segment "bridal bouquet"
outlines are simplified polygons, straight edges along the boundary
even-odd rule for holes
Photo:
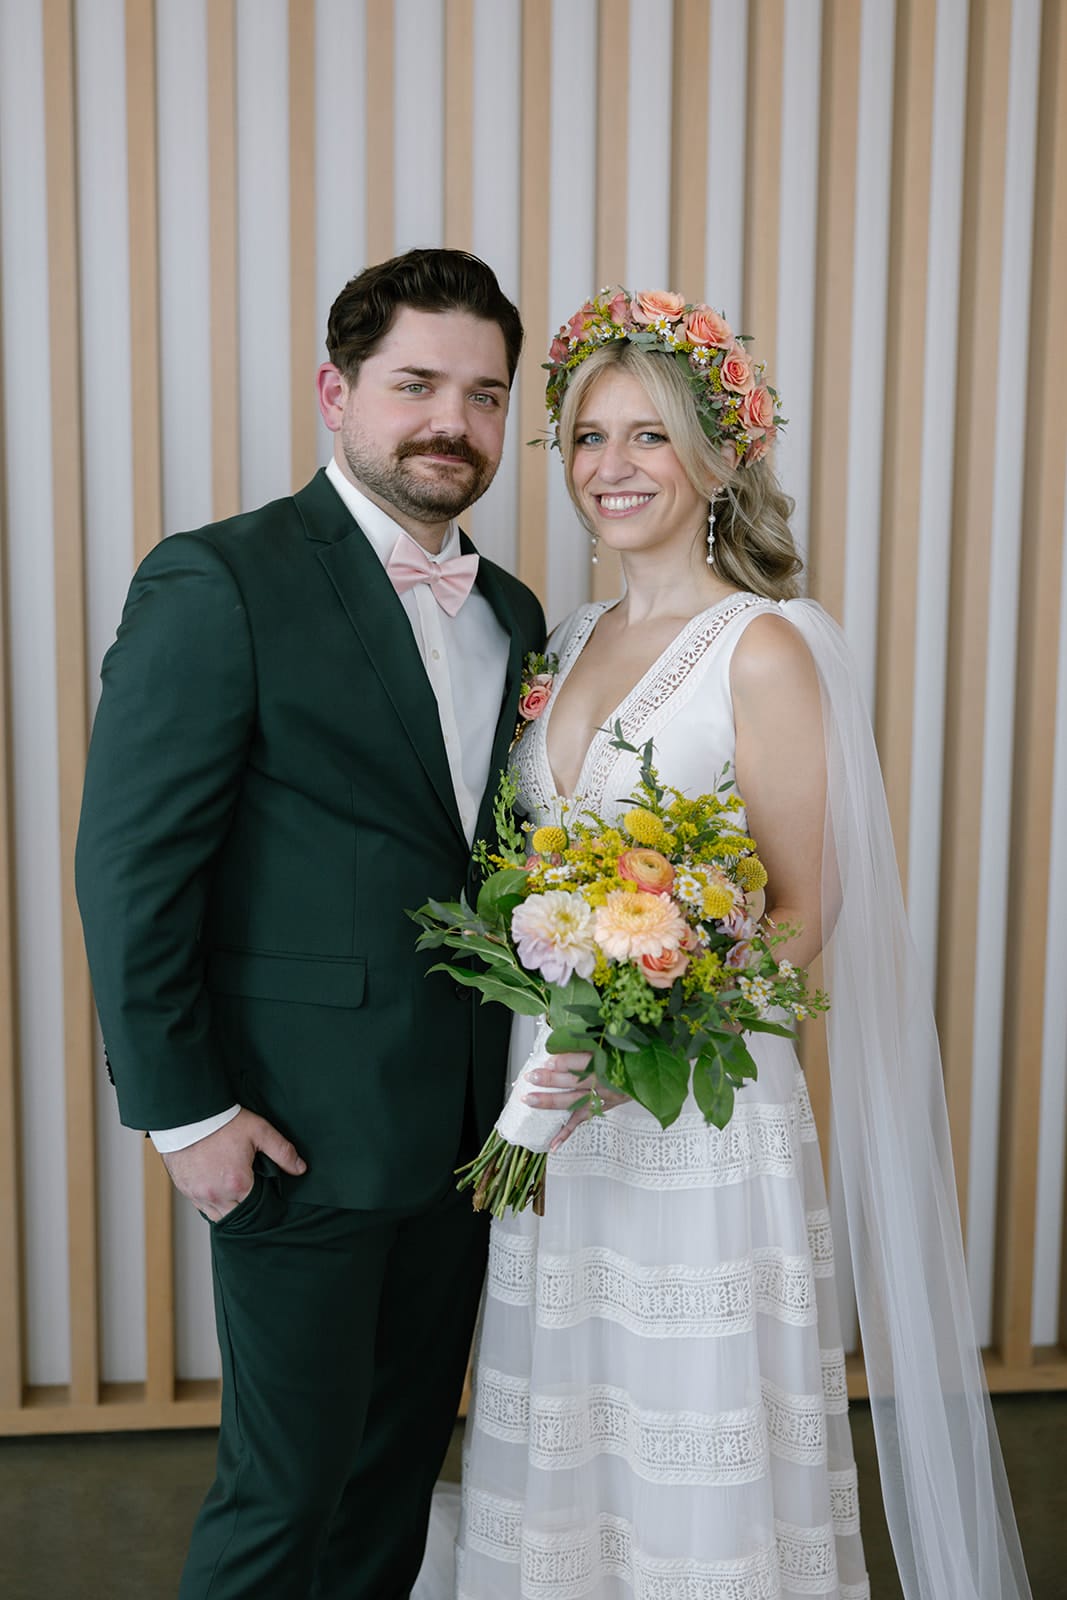
[[[499,850],[480,845],[477,853],[488,874],[475,904],[430,902],[411,915],[420,926],[419,949],[446,948],[463,956],[433,967],[521,1014],[542,1017],[538,1045],[482,1151],[460,1174],[460,1188],[474,1187],[474,1206],[501,1216],[505,1208],[541,1210],[548,1145],[573,1111],[585,1103],[600,1112],[599,1085],[610,1085],[638,1101],[666,1128],[678,1117],[690,1089],[707,1122],[721,1130],[732,1116],[736,1091],[757,1073],[743,1035],[759,1031],[792,1037],[791,1021],[827,1008],[826,996],[808,991],[806,974],[773,954],[797,930],[777,929],[764,918],[766,871],[746,830],[743,804],[725,774],[716,793],[689,797],[658,782],[651,741],[641,751],[625,740],[616,722],[614,746],[641,755],[641,780],[617,826],[578,804],[562,809],[559,823],[525,831],[515,822],[515,783],[505,773],[495,805]],[[565,1112],[546,1111],[525,1105],[526,1075],[550,1054],[588,1052],[587,1089]]]

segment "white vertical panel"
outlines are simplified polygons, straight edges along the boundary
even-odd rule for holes
[[[593,281],[596,268],[596,137],[597,8],[594,0],[555,0],[552,33],[552,88],[550,164],[549,327],[527,329],[528,360],[539,366],[546,358],[549,341],[556,330],[600,285]],[[548,465],[548,543],[546,611],[550,628],[588,597],[589,588],[589,538],[578,522],[564,483],[560,452],[550,449]],[[625,179],[620,169],[620,188]]]
[[[1035,1344],[1060,1344],[1059,1310],[1063,1240],[1065,1179],[1065,1130],[1067,1126],[1067,987],[1062,978],[1067,969],[1067,561],[1062,567],[1056,721],[1051,733],[1055,751],[1049,879],[1048,931],[1044,983],[1044,1003],[1037,1187],[1038,1201],[1035,1237],[1035,1272],[1032,1337]],[[1062,533],[1067,547],[1067,518]]]
[[[10,640],[21,1065],[22,1210],[24,1215],[27,1372],[30,1383],[62,1383],[69,1379],[66,1185],[61,946],[54,590],[53,586],[52,426],[49,365],[48,257],[44,136],[43,55],[39,3],[0,0],[0,221],[4,379],[6,402],[6,505]]]
[[[979,859],[976,865],[990,903],[1008,905],[1013,862],[1004,842],[1011,836],[1013,723],[1015,709],[1016,645],[1026,412],[1022,405],[997,406],[988,642]],[[967,1233],[969,1278],[979,1340],[986,1344],[991,1338],[997,1199],[997,1168],[1003,1035],[1003,1003],[1009,917],[981,916],[977,931],[970,1169],[988,1178],[969,1184]],[[1041,25],[1040,0],[1013,0],[1012,17],[999,324],[999,370],[1002,382],[1021,385],[1028,346],[1038,73]]]
[[[102,655],[113,639],[133,563],[133,526],[130,365],[132,358],[129,313],[129,258],[126,159],[125,10],[123,0],[79,0],[76,12],[77,129],[80,239],[86,576],[90,686],[94,701],[98,693],[97,672]],[[132,1381],[143,1377],[145,1356],[144,1318],[130,1309],[144,1304],[141,1138],[118,1125],[114,1092],[99,1066],[96,1077],[100,1275],[101,1377],[106,1381]]]
[[[444,34],[443,0],[394,0],[395,51],[394,154],[395,239],[398,252],[417,246],[440,246],[444,236],[444,95],[443,88]]]
[[[520,276],[521,72],[521,14],[519,0],[474,0],[472,211],[472,250],[494,269],[504,293],[518,303]],[[524,447],[519,421],[517,388],[513,388],[504,453],[494,482],[487,495],[463,519],[479,548],[512,571],[516,560],[519,451]],[[524,361],[540,360],[538,339],[528,333]]]
[[[156,0],[157,36],[160,304],[162,395],[163,526],[166,533],[200,526],[212,519],[209,177],[206,24],[206,0]],[[174,1263],[176,1314],[176,1370],[179,1377],[215,1375],[219,1366],[213,1319],[208,1227],[187,1202],[178,1199],[174,1212]]]
[[[843,625],[855,657],[866,704],[873,710],[877,640],[877,616],[884,412],[889,221],[892,144],[893,60],[895,31],[895,4],[890,0],[864,0],[861,33],[856,164],[856,199],[850,372],[844,389],[851,415],[846,514],[847,523]]]
[[[288,10],[286,0],[237,0],[236,19],[238,246],[238,341],[240,358],[241,454],[241,498],[248,509],[291,491],[289,308]]]
[[[206,36],[206,0],[156,0],[157,42],[160,302],[163,460],[163,525],[165,532],[198,527],[212,519],[209,183]]]
[[[672,287],[691,299],[696,287],[669,284],[671,173],[673,0],[630,0],[629,50],[630,54],[628,138],[626,153],[618,152],[617,182],[627,192],[627,260],[611,276],[636,291]]]
[[[786,489],[797,501],[791,525],[800,552],[807,557],[811,464],[812,369],[818,191],[822,0],[794,0],[785,10],[782,100],[782,126],[776,355],[770,381],[780,389],[789,423],[775,452],[776,467]],[[759,340],[761,329],[747,329]]]
[[[711,0],[709,84],[706,263],[705,297],[712,306],[724,312],[733,327],[743,332],[751,331],[744,326],[743,275],[745,140],[746,121],[748,0]]]
[[[968,25],[968,0],[939,0],[936,35],[926,325],[923,334],[923,394],[937,397],[937,403],[925,407],[923,460],[921,466],[913,738],[910,816],[920,824],[910,831],[906,895],[912,927],[925,970],[936,973],[939,930],[940,843],[953,473]]]
[[[325,333],[330,306],[348,280],[366,266],[366,162],[365,119],[359,112],[366,95],[366,0],[317,0],[315,53],[316,91],[316,297],[318,326],[322,342],[321,359],[326,360]],[[332,453],[333,436],[320,420],[318,426],[319,462],[325,465]],[[297,381],[310,383],[311,373],[294,375]]]

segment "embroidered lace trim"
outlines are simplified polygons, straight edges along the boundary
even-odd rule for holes
[[[774,1246],[757,1249],[751,1255],[710,1268],[693,1268],[682,1265],[644,1267],[606,1248],[595,1247],[570,1255],[541,1254],[535,1262],[535,1239],[507,1234],[494,1228],[489,1261],[488,1294],[509,1304],[536,1305],[538,1325],[551,1328],[570,1327],[597,1315],[618,1322],[634,1332],[651,1337],[698,1337],[733,1334],[752,1328],[757,1312],[795,1326],[813,1325],[817,1318],[813,1272],[808,1256],[791,1256]]]
[[[832,1231],[829,1211],[824,1208],[806,1213],[807,1232],[814,1274],[818,1278],[832,1278],[834,1274],[834,1255]]]
[[[857,1468],[853,1464],[850,1468],[829,1472],[832,1523],[836,1537],[841,1537],[860,1533],[858,1478]]]
[[[846,1414],[848,1410],[847,1380],[844,1349],[840,1346],[820,1350],[824,1401],[827,1414]]]
[[[764,1380],[762,1406],[712,1414],[639,1409],[627,1391],[602,1384],[582,1392],[556,1397],[535,1394],[531,1403],[527,1381],[494,1369],[479,1370],[475,1401],[474,1425],[495,1438],[528,1448],[530,1462],[542,1469],[573,1468],[604,1452],[624,1457],[635,1474],[650,1481],[710,1485],[750,1482],[767,1474],[768,1450],[777,1457],[802,1466],[822,1466],[826,1459],[825,1407],[822,1394],[792,1394]],[[845,1495],[847,1473],[831,1477]],[[855,1516],[858,1529],[858,1495],[855,1491]]]
[[[599,1582],[613,1577],[630,1583],[635,1600],[780,1600],[783,1586],[793,1593],[807,1595],[833,1594],[838,1588],[834,1534],[830,1527],[803,1528],[782,1522],[775,1523],[775,1542],[737,1559],[709,1563],[649,1557],[635,1545],[632,1526],[622,1518],[602,1514],[593,1526],[550,1533],[522,1528],[522,1504],[470,1487],[463,1494],[467,1545],[492,1559],[520,1565],[524,1600],[574,1600],[593,1592]],[[850,1586],[839,1593],[861,1600],[864,1586]]]
[[[793,1172],[799,1132],[798,1100],[783,1104],[739,1104],[725,1130],[709,1127],[700,1111],[685,1111],[668,1130],[633,1117],[597,1117],[583,1124],[552,1159],[552,1167],[563,1174],[610,1178],[630,1186],[668,1190],[729,1185],[759,1176],[789,1176]]]

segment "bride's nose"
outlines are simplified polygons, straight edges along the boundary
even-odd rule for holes
[[[598,475],[604,482],[615,483],[623,481],[633,474],[635,469],[626,441],[608,441],[601,450],[598,465]]]

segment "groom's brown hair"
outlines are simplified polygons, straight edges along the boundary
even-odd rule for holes
[[[393,323],[396,312],[403,307],[432,312],[462,311],[499,325],[504,339],[509,380],[513,380],[523,341],[523,328],[517,308],[504,294],[492,269],[480,258],[460,250],[441,248],[418,248],[367,268],[349,281],[334,302],[328,317],[326,343],[331,361],[351,384],[356,381],[362,362],[372,354]]]

